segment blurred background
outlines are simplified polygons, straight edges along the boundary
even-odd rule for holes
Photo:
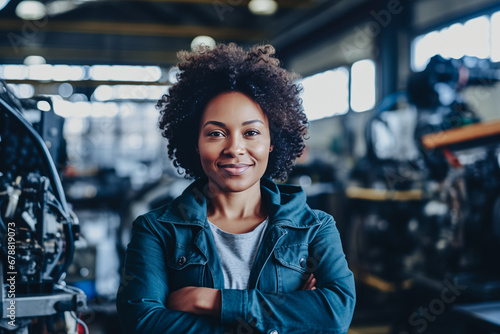
[[[3,285],[0,333],[9,333],[10,272],[16,271],[17,333],[84,333],[87,326],[92,334],[121,333],[114,304],[133,218],[174,199],[191,182],[179,175],[166,156],[166,143],[157,130],[158,113],[154,105],[176,80],[176,52],[203,43],[235,42],[244,47],[259,43],[272,43],[284,67],[301,75],[303,105],[311,126],[306,151],[285,183],[299,184],[307,191],[309,205],[332,214],[336,219],[348,261],[356,279],[358,300],[350,333],[500,333],[500,51],[500,2],[493,0],[113,0],[0,0],[0,224]],[[15,258],[9,258],[9,245],[16,243]]]

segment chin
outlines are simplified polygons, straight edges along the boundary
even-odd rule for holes
[[[231,177],[227,177],[220,179],[218,179],[216,183],[222,191],[231,192],[241,192],[246,190],[250,188],[260,181],[260,178],[254,177],[250,177],[233,176]]]

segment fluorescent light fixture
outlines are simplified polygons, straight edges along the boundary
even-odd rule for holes
[[[28,78],[29,72],[28,67],[24,65],[3,65],[2,69],[3,69],[2,77],[3,79],[12,80],[23,80]]]
[[[168,86],[144,85],[116,85],[112,86],[106,85],[99,85],[95,90],[92,96],[92,100],[106,102],[104,101],[117,100],[158,100],[164,94],[168,91]]]
[[[146,82],[155,82],[160,80],[162,75],[161,67],[155,66],[138,66],[112,65],[114,66],[106,65],[95,65],[90,67],[90,77],[92,80],[109,81],[123,81]]]
[[[270,15],[274,14],[277,10],[278,8],[278,4],[273,0],[252,0],[248,3],[248,7],[251,12],[257,15]]]
[[[83,122],[74,121],[74,119],[82,119],[87,117],[102,118],[111,118],[117,116],[119,112],[119,108],[118,104],[111,102],[104,103],[100,102],[87,102],[89,101],[71,102],[57,99],[53,101],[55,113],[63,117],[72,119],[72,125],[70,129],[67,129],[71,132],[75,132],[83,128]]]
[[[159,66],[103,65],[86,66],[60,64],[56,65],[46,64],[44,58],[39,56],[30,56],[25,59],[26,65],[0,65],[0,75],[3,79],[12,80],[23,80],[27,79],[45,81],[78,81],[85,80],[108,81],[153,82],[159,82],[162,77],[162,70]]]
[[[215,40],[211,37],[209,36],[201,35],[194,38],[191,43],[191,49],[194,50],[195,50],[202,45],[207,46],[211,49],[213,49],[214,48],[216,44]]]
[[[82,66],[59,65],[58,65],[53,65],[52,72],[52,79],[55,81],[79,81],[85,79],[85,68]]]
[[[113,89],[111,86],[107,85],[99,85],[95,90],[93,94],[93,98],[97,101],[103,101],[112,100],[114,97],[113,93]]]
[[[46,14],[46,8],[44,4],[38,1],[29,0],[25,0],[20,2],[17,6],[15,10],[16,15],[20,18],[24,20],[39,20],[43,18]]]
[[[39,65],[32,65],[28,66],[29,70],[29,79],[33,80],[46,81],[51,81],[53,77],[52,72],[52,65],[46,64],[43,64]]]
[[[34,96],[35,90],[33,85],[29,84],[8,84],[9,88],[13,91],[15,96],[19,98],[30,98]]]

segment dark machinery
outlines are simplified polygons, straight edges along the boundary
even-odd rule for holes
[[[79,228],[77,218],[68,207],[56,166],[53,161],[63,161],[62,120],[52,111],[50,99],[45,98],[33,99],[22,102],[11,94],[6,84],[1,81],[0,88],[0,252],[2,261],[0,263],[0,276],[2,280],[0,333],[66,333],[66,329],[57,328],[58,320],[65,311],[72,312],[82,310],[86,304],[86,297],[80,290],[65,285],[64,278],[73,257],[74,249],[74,242],[78,237]]]
[[[418,244],[417,252],[422,260],[415,262],[413,270],[435,279],[449,278],[460,284],[466,284],[469,288],[468,294],[475,300],[488,300],[500,298],[500,268],[492,264],[497,262],[497,255],[500,251],[500,240],[494,231],[499,229],[494,206],[500,194],[500,122],[482,122],[465,101],[461,92],[466,87],[480,87],[484,89],[500,81],[500,72],[487,60],[467,57],[457,60],[445,60],[437,56],[432,59],[425,71],[410,78],[409,89],[410,101],[417,106],[419,113],[419,121],[415,130],[416,140],[421,144],[421,152],[426,168],[426,200],[420,221],[413,234]],[[426,100],[421,98],[421,90],[430,91],[431,86],[434,91],[433,98]]]
[[[367,155],[354,167],[346,193],[352,206],[349,254],[355,269],[395,283],[410,279],[441,283],[446,280],[469,286],[466,294],[473,300],[491,300],[500,297],[500,269],[495,263],[500,252],[500,139],[500,122],[484,124],[465,101],[461,93],[465,87],[476,86],[487,87],[500,81],[499,71],[487,60],[468,58],[448,61],[436,55],[430,62],[425,71],[411,75],[406,93],[393,94],[383,100],[366,127]],[[461,130],[477,132],[477,136],[463,135]],[[458,136],[452,141],[442,141],[453,136]]]

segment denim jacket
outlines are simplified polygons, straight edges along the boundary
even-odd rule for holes
[[[350,324],[355,304],[355,293],[353,276],[347,265],[336,226],[332,216],[318,210],[312,210],[306,203],[306,195],[300,187],[287,185],[278,185],[266,178],[261,178],[261,193],[268,209],[269,222],[252,268],[248,290],[224,289],[224,278],[212,235],[207,222],[207,208],[208,186],[201,181],[195,181],[176,199],[168,206],[157,209],[137,218],[133,224],[131,241],[127,249],[124,274],[117,294],[117,306],[120,322],[124,333],[221,333],[264,333],[273,334],[288,333],[346,333]],[[168,293],[187,286],[208,287],[221,290],[222,302],[220,318],[167,309],[165,304]],[[315,290],[299,290],[312,271],[317,281]]]

